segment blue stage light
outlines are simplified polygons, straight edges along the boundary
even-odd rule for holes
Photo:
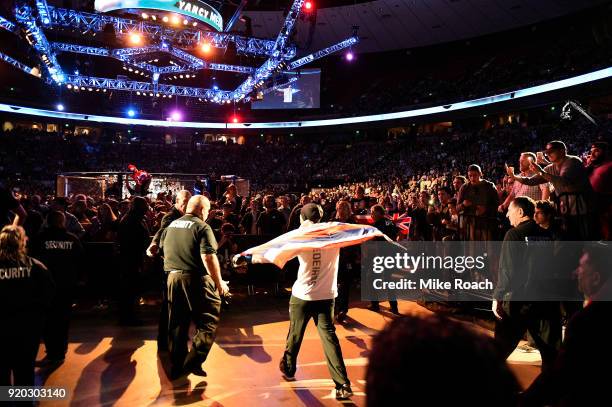
[[[135,112],[133,109],[129,109],[127,112],[127,115],[130,117],[134,117],[136,113]]]
[[[64,111],[64,105],[60,103],[58,105],[57,103],[56,109],[59,111]]]

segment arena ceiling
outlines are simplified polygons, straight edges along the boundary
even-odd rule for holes
[[[356,49],[360,52],[376,52],[419,47],[457,40],[466,39],[529,25],[573,13],[588,8],[610,2],[607,0],[382,0],[365,2],[361,1],[314,1],[318,8],[314,34],[309,49],[318,49],[341,40],[352,34],[352,26],[359,26],[358,33],[361,40]],[[243,14],[250,17],[254,37],[271,38],[277,34],[284,18],[283,11],[265,11],[287,2],[261,0],[250,2]],[[299,44],[308,44],[308,21],[302,21],[298,27],[297,39]],[[244,29],[244,22],[239,21],[234,28],[240,31]],[[344,4],[338,7],[325,7],[337,3]]]

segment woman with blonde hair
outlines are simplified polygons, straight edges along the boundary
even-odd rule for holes
[[[7,225],[0,232],[0,308],[5,311],[0,314],[0,326],[6,327],[0,336],[0,386],[34,386],[34,365],[44,322],[44,311],[48,306],[54,294],[55,286],[49,272],[43,264],[27,255],[26,250],[26,235],[24,230],[21,226]]]

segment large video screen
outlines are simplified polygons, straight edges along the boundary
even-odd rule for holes
[[[320,107],[320,69],[305,69],[298,73],[287,74],[287,77],[282,81],[283,85],[271,92],[264,94],[262,100],[257,100],[252,102],[252,109],[311,109]]]

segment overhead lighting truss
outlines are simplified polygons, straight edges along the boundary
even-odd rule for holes
[[[226,49],[231,41],[235,43],[237,53],[265,57],[271,55],[275,45],[274,41],[255,38],[249,38],[238,35],[193,29],[174,29],[163,25],[100,14],[83,12],[79,11],[48,6],[52,27],[77,28],[83,31],[99,32],[103,30],[106,25],[111,24],[114,28],[116,34],[121,36],[133,33],[139,33],[149,39],[171,39],[186,46],[194,46],[206,40],[212,47]],[[285,59],[292,59],[296,54],[296,46],[292,46],[287,49]]]
[[[39,71],[35,68],[30,67],[1,52],[0,53],[0,59],[25,72],[29,74],[40,78],[41,75]]]
[[[60,84],[64,82],[65,78],[63,71],[56,58],[55,54],[42,30],[38,25],[33,15],[31,7],[23,0],[19,0],[15,12],[15,16],[18,23],[24,28],[25,32],[26,38],[32,46],[35,49],[54,82]]]
[[[286,83],[265,89],[265,84],[275,74],[294,70],[311,62],[358,43],[358,38],[354,36],[336,44],[291,62],[296,57],[296,47],[290,41],[305,0],[293,0],[279,34],[275,40],[252,38],[221,32],[204,31],[188,28],[175,29],[164,25],[94,13],[89,13],[49,6],[45,0],[35,0],[36,15],[26,0],[17,0],[15,10],[16,24],[0,16],[0,28],[15,32],[18,26],[22,27],[29,42],[36,51],[53,81],[57,84],[66,83],[76,87],[132,91],[172,96],[194,97],[218,103],[227,103],[231,101],[248,101],[256,87],[258,92],[275,90]],[[65,74],[56,58],[56,52],[67,52],[114,58],[131,67],[137,68],[151,77],[151,82],[142,82],[120,79],[108,79]],[[123,37],[136,33],[146,38],[149,46],[112,49],[57,42],[49,43],[41,26],[50,29],[59,27],[77,29],[82,32],[101,32],[109,25],[113,26],[116,36]],[[238,73],[248,75],[247,79],[233,91],[209,89],[171,85],[159,83],[160,75],[195,72],[205,69]],[[188,52],[206,42],[212,47],[225,49],[233,42],[238,53],[266,57],[266,61],[259,67],[243,66],[208,62]],[[152,53],[163,53],[171,55],[178,63],[161,67],[143,61],[143,56]],[[0,58],[18,68],[32,74],[40,73],[2,53]]]

